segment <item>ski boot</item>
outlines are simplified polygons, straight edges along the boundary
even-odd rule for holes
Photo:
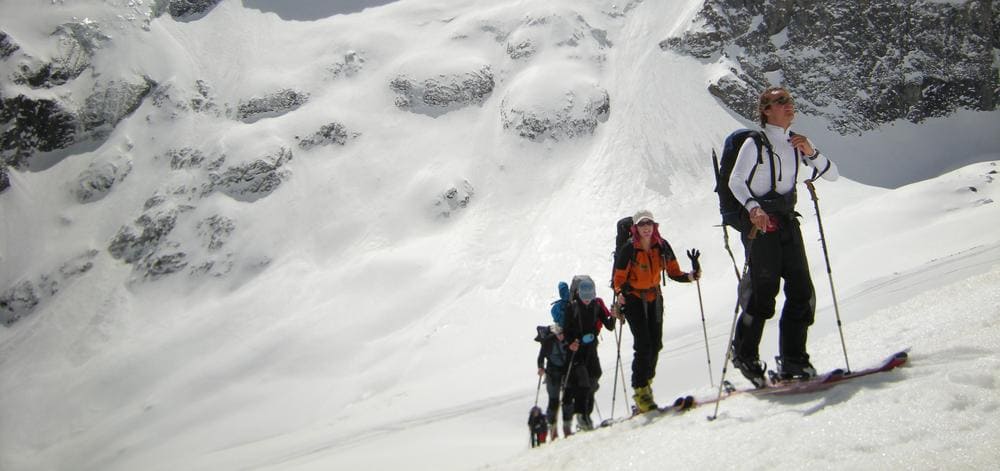
[[[639,413],[644,413],[658,408],[658,407],[653,398],[651,386],[647,385],[646,386],[635,388],[633,398]]]
[[[781,381],[801,381],[810,379],[816,376],[816,369],[812,366],[808,360],[808,356],[803,357],[775,357],[777,368],[777,378]]]
[[[757,359],[747,359],[733,356],[732,363],[742,374],[748,380],[757,388],[763,388],[767,386],[765,376],[766,366]]]
[[[576,414],[576,419],[579,429],[583,431],[590,431],[594,429],[593,425],[589,416],[581,413]]]

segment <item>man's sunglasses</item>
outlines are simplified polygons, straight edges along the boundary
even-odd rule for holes
[[[775,104],[782,105],[793,104],[794,102],[792,98],[788,95],[782,95],[769,101],[767,105]]]

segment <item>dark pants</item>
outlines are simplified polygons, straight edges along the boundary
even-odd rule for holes
[[[633,336],[634,356],[632,366],[632,387],[637,388],[647,386],[655,375],[659,352],[662,348],[663,305],[661,296],[657,295],[655,301],[647,301],[632,295],[626,295],[625,300],[625,309],[624,314]]]
[[[565,389],[563,392],[563,400],[562,402],[564,425],[571,423],[574,413],[589,414],[588,410],[592,408],[591,400],[592,396],[591,391],[591,380],[585,364],[581,363],[577,363],[572,365],[571,369],[567,371],[568,376]]]
[[[783,359],[794,361],[807,361],[806,344],[808,327],[813,324],[815,311],[815,295],[798,221],[792,216],[779,218],[779,230],[768,233],[760,233],[751,241],[744,232],[742,239],[747,257],[750,261],[749,275],[740,283],[739,292],[742,313],[736,327],[734,346],[736,356],[747,360],[758,359],[758,348],[766,321],[775,315],[775,299],[783,278],[785,301],[779,323],[779,353]]]
[[[594,407],[594,396],[598,388],[598,382],[602,372],[597,351],[597,342],[582,347],[573,355],[574,362],[567,372],[566,386],[562,403],[564,422],[568,422],[574,413],[584,414],[589,417]]]
[[[559,407],[560,395],[564,373],[563,368],[553,368],[546,369],[546,388],[548,396],[548,401],[546,415],[549,425],[556,424]]]

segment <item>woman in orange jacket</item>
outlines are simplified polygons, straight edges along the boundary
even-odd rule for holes
[[[654,221],[652,213],[642,209],[633,216],[632,238],[616,251],[613,284],[617,305],[621,308],[634,338],[634,353],[631,384],[635,392],[633,398],[640,412],[645,412],[657,408],[651,389],[651,382],[654,376],[659,353],[662,348],[663,300],[660,285],[663,280],[662,273],[679,282],[690,282],[700,278],[700,272],[685,272],[681,270],[670,244],[659,235],[658,224]],[[619,317],[623,314],[615,313]]]

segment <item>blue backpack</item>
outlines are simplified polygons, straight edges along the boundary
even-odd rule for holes
[[[566,282],[560,281],[558,287],[560,298],[552,303],[550,311],[554,323],[563,327],[565,307],[569,300],[570,291],[569,286]]]

